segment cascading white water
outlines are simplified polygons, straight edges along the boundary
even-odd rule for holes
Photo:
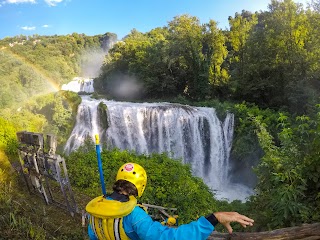
[[[72,81],[67,84],[63,84],[61,88],[61,90],[66,90],[76,92],[93,93],[94,91],[93,83],[93,79],[79,77],[75,77]]]
[[[214,108],[194,107],[184,105],[167,103],[139,103],[119,102],[103,100],[95,100],[88,97],[84,96],[78,110],[77,123],[72,133],[65,146],[65,152],[69,153],[79,147],[87,136],[94,138],[94,134],[98,133],[107,143],[107,147],[133,150],[140,154],[149,154],[153,152],[167,152],[172,158],[181,159],[185,163],[190,164],[194,175],[201,177],[208,186],[215,191],[218,198],[227,198],[230,200],[238,199],[243,200],[249,195],[253,193],[239,185],[235,190],[230,183],[228,174],[229,170],[229,158],[232,142],[234,119],[233,114],[227,113],[226,119],[222,123],[218,118]],[[107,113],[108,119],[103,120],[109,125],[106,131],[102,132],[98,122],[97,113],[98,106],[101,101],[107,106]]]

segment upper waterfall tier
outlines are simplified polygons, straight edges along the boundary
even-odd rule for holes
[[[61,88],[61,90],[66,90],[76,92],[93,93],[94,91],[93,83],[93,79],[83,78],[79,77],[75,77],[72,81],[67,84],[63,84]]]

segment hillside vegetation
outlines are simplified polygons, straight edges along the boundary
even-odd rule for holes
[[[116,41],[116,35],[111,33],[107,33],[103,35],[89,36],[82,34],[73,33],[72,35],[62,36],[41,36],[37,35],[29,36],[19,36],[0,40],[0,82],[1,86],[0,93],[0,108],[10,107],[15,103],[20,103],[35,95],[58,91],[62,84],[70,81],[73,77],[88,74],[82,67],[88,65],[94,56],[94,53],[106,53],[108,47],[108,43]]]

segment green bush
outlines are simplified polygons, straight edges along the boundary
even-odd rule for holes
[[[267,129],[267,125],[257,118],[253,118],[253,122],[256,125],[259,142],[265,153],[256,171],[259,179],[257,187],[257,195],[252,197],[252,202],[253,212],[259,220],[264,229],[294,226],[304,223],[311,223],[320,220],[320,193],[320,187],[319,178],[320,174],[319,159],[320,139],[319,134],[320,126],[319,122],[320,118],[320,114],[313,116],[297,116],[294,121],[284,114],[279,114],[278,123],[279,130],[277,143]]]
[[[10,122],[1,117],[0,118],[0,148],[6,150],[4,151],[8,154],[15,154],[16,152],[17,147],[16,134],[16,129],[14,125]]]

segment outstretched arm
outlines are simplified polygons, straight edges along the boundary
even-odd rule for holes
[[[241,224],[245,229],[247,225],[248,226],[253,226],[254,220],[247,217],[236,212],[217,212],[213,214],[215,216],[219,223],[221,223],[228,231],[231,234],[233,230],[231,226],[230,225],[231,222],[237,222]]]
[[[124,227],[127,234],[131,239],[147,239],[164,240],[171,239],[169,240],[177,239],[181,240],[186,239],[200,240],[205,239],[209,236],[214,229],[214,226],[219,223],[223,225],[228,229],[229,233],[232,233],[232,229],[230,225],[231,222],[238,222],[244,227],[253,225],[253,220],[245,216],[235,212],[218,212],[211,215],[207,217],[201,217],[196,221],[181,225],[177,228],[171,228],[162,225],[158,222],[152,220],[150,216],[144,211],[138,207],[136,207],[133,212],[124,218]],[[136,237],[133,236],[137,233]]]

